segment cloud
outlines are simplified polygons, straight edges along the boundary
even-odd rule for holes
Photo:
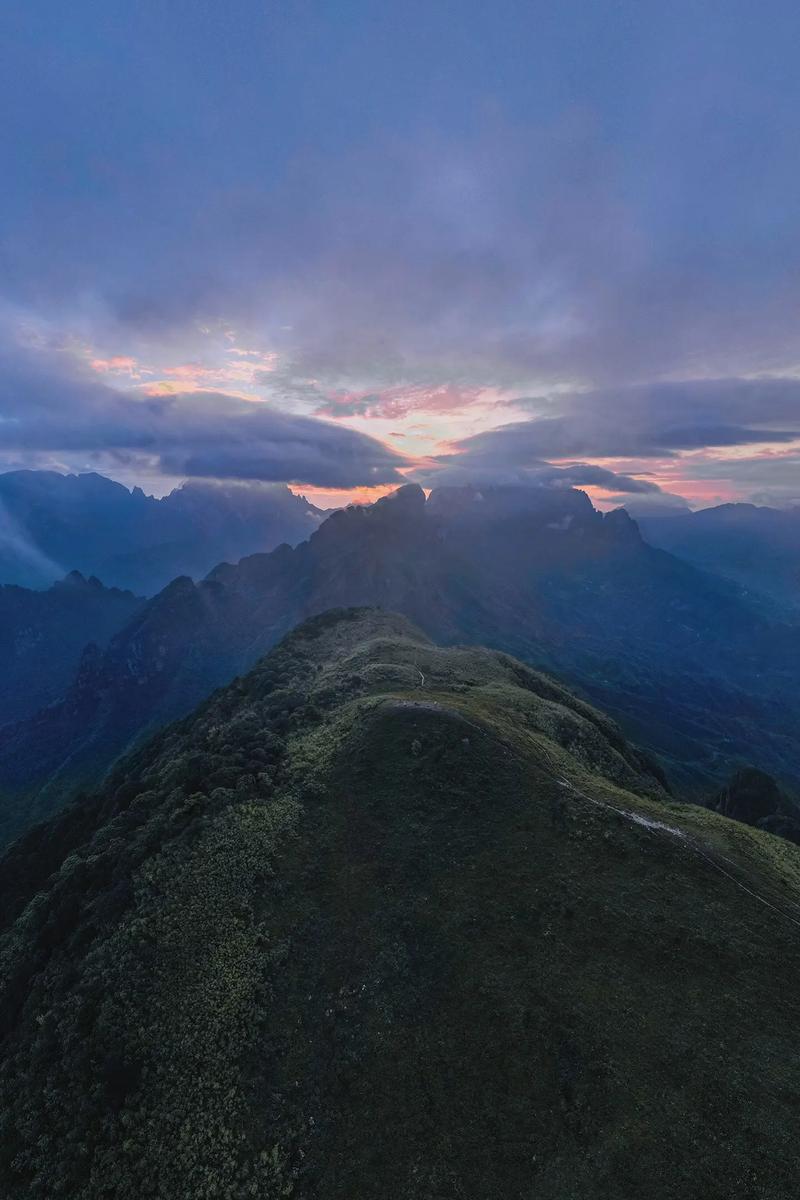
[[[662,458],[682,450],[741,446],[760,443],[790,442],[800,438],[800,379],[771,377],[755,379],[727,378],[657,383],[624,388],[584,391],[514,401],[514,406],[527,407],[538,414],[527,421],[515,422],[457,443],[456,449],[474,459],[500,457],[524,463],[528,457],[560,458],[574,456]]]
[[[91,5],[51,6],[50,20],[21,4],[6,33],[16,67],[0,79],[8,127],[0,149],[0,284],[5,302],[91,344],[98,370],[118,384],[140,364],[170,363],[180,376],[146,375],[174,404],[152,410],[100,393],[93,409],[86,380],[38,415],[33,391],[23,423],[31,446],[47,428],[61,451],[102,453],[157,455],[163,440],[175,466],[250,472],[260,463],[339,474],[391,476],[394,464],[376,444],[335,442],[329,428],[296,426],[294,443],[276,418],[242,419],[232,400],[214,399],[214,420],[187,391],[260,387],[279,411],[341,419],[404,418],[481,404],[486,390],[527,398],[531,420],[458,447],[474,471],[531,470],[534,462],[624,455],[637,461],[788,440],[799,424],[795,381],[755,384],[744,376],[791,370],[796,363],[796,315],[800,301],[799,73],[795,70],[796,6],[783,4],[761,22],[737,3],[720,23],[718,6],[635,5],[503,5],[489,22],[481,5],[465,5],[455,26],[449,7],[414,2],[405,22],[356,10],[345,23],[323,5],[246,5],[234,22],[217,5],[202,21],[186,22],[182,6],[158,6],[157,37],[148,5],[123,5],[117,21],[97,22]],[[203,357],[211,328],[240,335],[241,351],[228,344],[228,369]],[[697,384],[642,383],[696,376]]]
[[[753,493],[750,498],[753,504],[788,509],[797,509],[800,514],[800,484],[794,483],[782,487],[778,486]]]
[[[789,450],[780,450],[732,459],[723,464],[704,461],[693,463],[686,476],[695,480],[715,482],[722,477],[735,488],[737,494],[746,496],[754,503],[782,507],[800,506],[800,446]]]
[[[779,484],[797,461],[795,450],[776,448],[800,441],[800,379],[774,378],[698,380],[583,392],[568,392],[516,402],[536,413],[527,420],[517,421],[454,442],[451,452],[434,458],[425,478],[485,480],[515,479],[551,485],[594,486],[627,494],[659,493],[657,483],[640,478],[656,471],[663,480],[679,475],[686,481],[718,478],[745,484]],[[586,461],[591,458],[609,460],[626,467],[621,473]],[[745,457],[740,450],[758,446],[771,447],[770,451]],[[725,459],[723,451],[738,451],[737,455]]]
[[[28,348],[6,345],[0,356],[0,445],[5,452],[55,452],[63,456],[105,454],[129,463],[139,456],[165,474],[302,483],[322,487],[343,488],[402,482],[403,457],[375,439],[325,421],[285,413],[265,403],[251,402],[215,391],[156,396],[117,391],[98,382],[96,375],[66,354],[54,355]]]
[[[62,567],[51,559],[37,547],[27,532],[19,523],[2,502],[0,502],[0,561],[7,556],[11,562],[20,563],[44,579],[60,578],[64,572]]]
[[[490,465],[471,464],[466,456],[446,456],[439,460],[442,465],[425,468],[412,472],[409,477],[426,487],[459,486],[501,486],[506,485],[560,488],[589,487],[612,489],[629,494],[644,494],[661,493],[658,485],[649,481],[618,473],[593,464],[577,463],[564,467],[542,462],[525,467],[505,467],[500,464]]]
[[[595,387],[687,371],[699,361],[708,372],[790,362],[794,352],[793,314],[800,299],[796,247],[785,243],[783,259],[770,273],[753,238],[749,204],[762,206],[764,185],[745,178],[724,200],[727,222],[716,227],[716,253],[693,243],[694,230],[664,226],[665,214],[653,197],[631,196],[624,161],[610,149],[590,111],[571,110],[520,127],[497,112],[454,137],[435,130],[404,137],[367,137],[324,151],[299,150],[278,166],[248,154],[241,188],[219,185],[204,153],[169,169],[130,170],[126,191],[113,187],[100,208],[89,195],[36,188],[36,205],[19,206],[14,237],[3,244],[6,287],[16,303],[47,307],[91,326],[97,341],[137,354],[143,343],[168,341],[222,316],[240,328],[247,344],[280,355],[281,372],[262,371],[260,380],[279,404],[322,400],[336,390],[367,396],[405,387],[410,404],[425,409],[431,388],[525,388],[567,383]],[[702,200],[692,175],[678,171],[672,180],[674,212]],[[79,162],[97,128],[89,113],[80,132],[65,132]],[[230,157],[243,150],[238,128],[225,150]],[[183,153],[181,139],[169,152]]]
[[[632,496],[628,494],[613,495],[605,498],[602,505],[604,509],[612,509],[618,507],[625,507],[629,514],[635,519],[651,517],[671,517],[691,514],[692,509],[684,498],[673,493],[659,491],[653,494],[647,494]]]
[[[435,387],[397,387],[374,393],[355,394],[344,392],[332,392],[317,411],[316,415],[339,419],[355,416],[394,420],[401,419],[413,412],[434,414],[463,409],[476,402],[481,397],[481,389],[458,388],[446,385]]]
[[[138,377],[138,364],[132,356],[114,355],[107,359],[99,358],[92,359],[89,364],[92,370],[102,373],[121,373],[133,378]]]

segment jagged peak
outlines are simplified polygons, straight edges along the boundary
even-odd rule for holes
[[[83,590],[100,591],[105,590],[103,583],[96,576],[92,575],[87,578],[81,571],[74,569],[67,574],[63,579],[57,581],[52,585],[53,589],[70,590]]]
[[[376,507],[395,507],[400,505],[408,509],[422,509],[426,502],[425,493],[421,486],[415,483],[410,483],[401,486],[393,492],[383,497],[377,502]]]
[[[627,541],[634,542],[642,541],[641,533],[637,521],[632,518],[625,507],[620,507],[603,514],[603,524],[605,529],[610,531],[616,536]]]
[[[173,596],[194,591],[196,586],[193,580],[187,575],[176,576],[159,594],[162,597]]]

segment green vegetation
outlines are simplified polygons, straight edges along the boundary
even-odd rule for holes
[[[122,762],[104,787],[14,845],[0,871],[2,994],[0,1185],[8,1198],[299,1198],[303,1200],[641,1200],[775,1200],[796,1195],[797,1028],[800,973],[800,852],[787,842],[668,797],[656,768],[625,742],[614,724],[549,680],[501,653],[436,647],[399,616],[345,609],[301,625],[252,671]]]

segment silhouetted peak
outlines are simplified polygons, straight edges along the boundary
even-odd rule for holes
[[[471,485],[453,487],[443,486],[432,491],[428,503],[430,513],[444,520],[470,520],[475,518],[483,522],[525,519],[530,519],[540,526],[566,531],[576,524],[599,519],[588,496],[578,489],[510,484],[478,487]]]
[[[402,486],[378,501],[376,506],[383,509],[395,510],[401,508],[405,510],[423,510],[426,501],[424,490],[418,484],[410,483]]]
[[[189,576],[183,575],[177,577],[170,582],[158,595],[162,598],[172,598],[191,593],[195,590],[195,583]]]
[[[56,583],[53,587],[72,588],[70,589],[85,588],[89,586],[89,582],[83,574],[77,570],[72,570],[61,580]]]
[[[638,524],[630,515],[626,509],[621,507],[604,514],[603,523],[605,531],[610,533],[614,536],[615,540],[633,543],[642,541]]]
[[[712,805],[715,811],[734,819],[753,825],[768,817],[778,814],[783,806],[783,796],[774,778],[765,772],[754,767],[746,767],[735,772],[728,783],[714,798]]]
[[[758,821],[757,828],[794,843],[800,845],[800,820],[784,814],[775,813]]]
[[[439,487],[432,490],[428,499],[428,505],[431,513],[440,516],[451,516],[469,510],[473,505],[482,502],[483,498],[479,490],[470,484],[465,486]]]
[[[77,479],[79,485],[86,489],[91,489],[99,492],[108,493],[119,493],[123,492],[127,493],[128,489],[122,484],[96,472],[87,472],[72,476],[67,476],[67,478],[73,478]]]

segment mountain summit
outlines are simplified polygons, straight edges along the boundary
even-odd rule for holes
[[[68,1196],[73,1200],[254,1196],[322,1200],[496,1200],[535,1195],[538,1200],[727,1199],[735,1195],[784,1200],[796,1186],[798,1079],[795,1060],[800,872],[794,847],[706,810],[669,801],[652,769],[611,722],[549,680],[500,652],[438,648],[401,617],[362,610],[326,614],[299,627],[253,670],[120,764],[102,789],[16,843],[0,869],[3,934],[0,1183],[8,1200]]]

